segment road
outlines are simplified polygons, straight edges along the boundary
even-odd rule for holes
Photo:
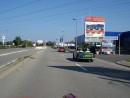
[[[0,68],[5,65],[19,58],[23,57],[28,56],[38,51],[38,50],[33,49],[35,48],[11,48],[9,49],[0,49]]]
[[[93,62],[76,62],[72,60],[72,53],[61,53],[57,52],[57,50],[47,47],[47,49],[43,50],[38,53],[34,55],[25,62],[24,63],[22,62],[18,64],[19,66],[14,70],[9,73],[0,79],[0,98],[62,98],[63,95],[67,93],[72,93],[76,95],[80,98],[130,98],[130,69],[126,67],[117,65],[113,63],[111,63],[98,59],[97,59]]]

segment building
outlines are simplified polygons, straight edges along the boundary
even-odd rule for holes
[[[85,42],[85,38],[84,34],[77,37],[77,44],[81,44]]]
[[[120,37],[121,41],[121,46],[123,49],[130,50],[130,31],[126,31],[128,32],[123,32]]]
[[[83,35],[77,36],[77,44],[85,43],[86,42],[85,39],[84,33]],[[106,31],[105,34],[105,36],[119,36],[119,33],[121,36],[122,32],[112,32]],[[94,42],[101,42],[100,38],[100,36],[98,41],[94,40]]]
[[[130,31],[124,32],[118,32],[106,31],[105,33],[105,37],[115,37],[113,36],[118,37],[118,40],[113,41],[113,45],[117,45],[116,46],[117,49],[119,46],[119,37],[120,39],[120,47],[124,49],[129,50],[130,50]],[[78,45],[84,43],[86,43],[84,33],[83,35],[77,36],[77,43]],[[100,43],[99,41],[95,43],[91,42],[92,43],[97,45],[95,46],[101,46],[101,41]]]

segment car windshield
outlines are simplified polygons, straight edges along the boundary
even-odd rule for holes
[[[74,98],[72,97],[79,98],[130,98],[130,0],[0,0],[0,98]]]

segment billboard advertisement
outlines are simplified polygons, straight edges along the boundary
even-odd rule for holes
[[[115,47],[114,48],[113,41],[111,40],[102,40],[102,52],[109,51],[113,51]]]
[[[105,30],[105,26],[104,17],[98,17],[92,16],[88,16],[86,17],[85,18],[85,37],[102,37],[106,34],[104,34]]]

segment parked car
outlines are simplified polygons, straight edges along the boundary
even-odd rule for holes
[[[59,47],[58,50],[58,52],[65,52],[65,48],[63,47]]]

